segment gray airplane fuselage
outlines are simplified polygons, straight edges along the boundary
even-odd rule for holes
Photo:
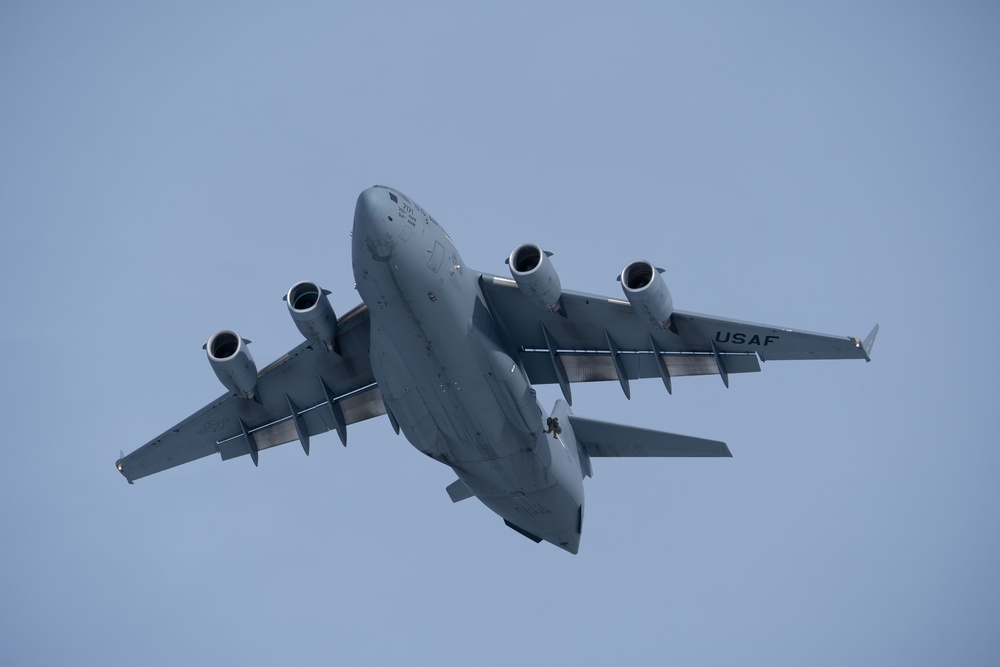
[[[390,418],[418,450],[450,467],[480,501],[515,527],[574,553],[578,552],[584,504],[583,475],[576,446],[545,432],[545,415],[516,356],[518,351],[507,349],[478,284],[481,273],[467,268],[449,236],[430,215],[398,191],[375,186],[360,194],[354,217],[352,249],[353,269],[357,288],[371,315],[370,362]]]

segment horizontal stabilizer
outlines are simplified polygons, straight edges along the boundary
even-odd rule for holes
[[[568,416],[579,445],[590,457],[731,457],[730,451],[724,442],[717,441],[606,422],[570,415]]]

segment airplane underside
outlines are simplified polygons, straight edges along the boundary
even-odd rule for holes
[[[578,553],[584,513],[583,479],[592,475],[592,457],[731,457],[724,442],[589,419],[570,411],[572,382],[616,381],[628,399],[632,381],[657,377],[671,394],[676,378],[692,375],[718,375],[727,388],[733,374],[759,372],[761,360],[862,359],[869,361],[878,326],[864,339],[820,334],[676,310],[660,270],[644,259],[628,263],[619,276],[625,300],[563,290],[548,253],[530,242],[514,248],[508,259],[511,279],[468,269],[450,237],[429,214],[397,190],[377,185],[362,192],[357,201],[352,238],[353,271],[362,303],[338,319],[324,289],[310,280],[294,283],[285,296],[290,315],[305,340],[259,372],[244,339],[231,330],[216,331],[205,346],[208,361],[227,392],[115,463],[128,482],[217,453],[223,461],[248,455],[256,467],[262,450],[296,440],[308,456],[312,436],[334,430],[346,447],[349,425],[385,414],[417,450],[452,468],[458,478],[445,489],[454,503],[474,496],[523,536]],[[547,416],[531,384],[558,384],[563,396]]]
[[[408,264],[427,262],[417,246],[414,259],[406,256],[406,246],[372,243],[371,236],[381,237],[378,231],[361,239],[356,228],[354,265],[358,288],[366,302],[378,302],[379,312],[372,312],[370,358],[389,417],[417,450],[452,467],[465,487],[512,528],[536,541],[545,540],[576,554],[579,546],[583,506],[583,473],[574,451],[570,457],[554,433],[545,434],[545,416],[522,369],[497,341],[499,334],[489,316],[477,286],[479,273],[453,268],[461,262],[456,256],[446,277],[421,265],[415,276]],[[401,265],[410,279],[402,281],[396,277]]]

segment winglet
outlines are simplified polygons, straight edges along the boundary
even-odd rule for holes
[[[867,363],[871,361],[870,355],[880,326],[876,324],[868,335],[861,344]]]

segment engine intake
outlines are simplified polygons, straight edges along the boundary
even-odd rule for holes
[[[540,247],[534,244],[524,244],[514,248],[507,261],[511,275],[521,290],[546,310],[556,312],[561,311],[561,282],[551,262],[548,258],[551,254],[543,251]]]
[[[624,292],[637,315],[651,322],[657,327],[667,329],[670,325],[670,320],[673,310],[672,296],[661,276],[662,271],[645,260],[637,260],[625,266],[619,278]]]
[[[212,335],[205,346],[209,361],[215,373],[224,386],[244,398],[251,399],[256,395],[257,371],[256,366],[247,346],[250,341],[244,340],[232,330],[222,330]]]
[[[337,317],[327,296],[331,292],[321,289],[316,283],[309,281],[301,281],[292,286],[284,297],[291,316],[299,330],[307,340],[322,346],[329,351],[337,351]]]

